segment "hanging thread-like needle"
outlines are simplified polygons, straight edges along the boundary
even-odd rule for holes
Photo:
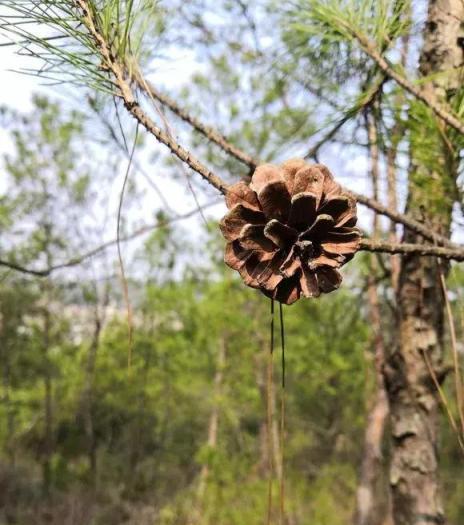
[[[132,309],[129,296],[128,286],[121,249],[120,240],[121,219],[124,196],[126,187],[128,180],[137,143],[139,128],[139,124],[137,123],[133,145],[130,154],[119,201],[117,220],[117,249],[124,297],[125,305],[126,303],[128,326],[128,369],[130,372],[132,357],[133,335],[133,328]]]
[[[268,356],[267,379],[267,427],[268,449],[268,498],[267,519],[266,524],[270,525],[271,521],[272,507],[272,493],[273,471],[273,467],[272,452],[273,448],[272,429],[273,414],[272,411],[273,379],[273,363],[274,341],[274,300],[271,298],[270,335],[270,350]]]
[[[283,311],[283,307],[281,303],[279,303],[280,324],[281,346],[281,371],[282,375],[281,382],[281,418],[280,425],[281,461],[280,495],[280,525],[284,525],[285,517],[285,474],[284,467],[285,433],[285,335]]]

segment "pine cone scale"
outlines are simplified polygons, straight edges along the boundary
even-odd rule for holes
[[[262,211],[249,208],[242,204],[236,204],[220,222],[219,226],[226,240],[231,241],[238,239],[243,228],[246,224],[260,225],[264,226],[267,222]]]
[[[289,212],[290,210],[291,198],[284,181],[279,180],[271,182],[262,188],[262,189],[258,194],[258,200],[261,206],[262,211],[267,219],[276,219],[285,222],[287,221]]]
[[[260,206],[256,194],[243,180],[234,185],[234,189],[227,192],[225,199],[226,203],[228,209],[232,209],[236,204],[240,204],[256,211],[260,211]]]
[[[308,192],[304,192],[296,194],[292,197],[290,214],[288,223],[293,226],[308,227],[313,222],[316,217],[317,201],[317,197],[315,194]]]
[[[275,252],[279,247],[267,237],[264,232],[265,227],[261,225],[246,224],[241,231],[238,240],[243,248],[253,250],[261,250],[267,252]]]
[[[294,229],[286,225],[275,219],[270,220],[264,228],[264,235],[274,242],[278,247],[284,249],[288,246],[292,244],[296,240],[298,236],[298,232]]]

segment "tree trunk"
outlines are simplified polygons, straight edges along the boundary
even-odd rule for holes
[[[382,484],[382,455],[381,451],[385,425],[389,412],[389,408],[383,373],[386,352],[382,332],[381,314],[376,279],[378,268],[376,256],[372,253],[370,261],[370,274],[368,278],[368,298],[370,318],[374,336],[373,344],[374,350],[375,393],[369,411],[366,424],[359,482],[357,492],[357,502],[354,524],[359,525],[370,525],[391,524],[390,494],[383,498],[384,490]],[[379,166],[379,157],[376,124],[374,116],[368,115],[366,119],[367,126],[370,158],[370,168],[374,198],[378,200]],[[379,226],[378,215],[374,213],[373,222],[373,231],[376,238],[379,234]],[[380,522],[380,515],[385,516]]]
[[[357,507],[355,521],[355,525],[370,525],[391,524],[390,494],[384,495],[382,480],[382,443],[386,421],[389,414],[389,404],[384,382],[383,371],[385,360],[385,349],[381,329],[381,316],[377,288],[374,278],[370,276],[368,286],[368,296],[371,322],[374,333],[375,387],[374,398],[368,414],[364,438],[363,455],[361,464],[359,485],[357,491]]]
[[[97,358],[100,341],[101,333],[105,320],[105,315],[109,300],[109,287],[105,286],[103,301],[99,306],[98,290],[95,285],[95,290],[96,302],[94,312],[94,325],[91,343],[90,343],[86,366],[86,380],[84,390],[82,397],[83,411],[84,429],[86,437],[88,458],[92,484],[95,490],[97,487],[98,474],[97,469],[97,440],[95,432],[94,415],[94,403],[95,375]]]
[[[53,453],[54,444],[53,431],[53,412],[52,374],[49,351],[52,341],[52,320],[51,316],[52,284],[48,277],[43,283],[42,291],[42,295],[44,299],[43,318],[43,364],[44,368],[43,372],[44,390],[44,447],[42,463],[43,491],[46,498],[50,497],[50,491],[52,482],[51,461]],[[44,245],[47,267],[52,267],[53,263],[51,251],[51,226],[45,221],[44,226],[45,239]]]
[[[53,424],[52,401],[52,378],[49,360],[50,334],[51,328],[51,318],[49,308],[49,297],[47,297],[47,304],[45,305],[44,316],[43,350],[44,362],[44,442],[44,448],[42,464],[43,480],[43,490],[46,497],[50,495],[51,481],[51,459],[53,451]]]
[[[102,324],[97,307],[95,313],[94,326],[94,330],[88,356],[86,370],[86,384],[83,397],[84,399],[84,428],[86,436],[89,465],[93,487],[96,488],[97,482],[97,460],[96,456],[97,446],[94,425],[93,413],[94,395],[94,380],[96,360],[100,339]]]
[[[399,346],[389,358],[387,376],[392,425],[392,454],[390,474],[395,525],[426,525],[445,523],[438,477],[437,441],[439,400],[428,367],[428,362],[439,379],[443,379],[443,320],[444,303],[437,261],[429,257],[406,256],[402,259],[397,293]],[[449,235],[457,162],[451,147],[453,134],[415,101],[410,112],[417,111],[421,118],[419,127],[411,118],[410,147],[411,162],[407,206],[409,214],[445,235]],[[464,12],[464,5],[461,0],[430,0],[420,60],[420,74],[426,76],[446,71],[425,84],[424,89],[437,100],[447,101],[459,85],[458,70],[463,61],[461,23]],[[416,234],[406,231],[404,237],[405,242],[424,242]]]
[[[214,379],[213,394],[214,400],[208,424],[208,431],[207,444],[209,449],[215,449],[217,445],[217,438],[219,421],[222,387],[224,372],[226,361],[226,340],[225,336],[221,336]],[[207,481],[209,474],[209,467],[206,462],[201,469],[197,495],[199,505],[201,508],[201,503],[206,487]]]
[[[406,129],[401,116],[406,100],[403,92],[399,90],[395,97],[394,104],[395,109],[394,124],[391,130],[391,143],[386,152],[387,198],[387,204],[390,209],[396,212],[398,211],[397,170],[398,147],[404,137]],[[397,294],[399,281],[400,267],[400,257],[397,253],[390,256],[391,281],[393,292]],[[410,36],[408,32],[401,38],[401,66],[405,69],[407,68],[410,46]],[[398,243],[399,239],[397,233],[397,224],[391,220],[389,227],[389,233],[388,240],[392,243]],[[403,9],[402,18],[405,22],[411,23],[411,5],[406,3]]]
[[[11,370],[10,355],[11,350],[5,336],[1,345],[0,343],[0,352],[2,367],[3,392],[2,401],[5,409],[6,421],[5,452],[10,466],[15,466],[15,449],[14,442],[15,418],[14,409],[11,402],[10,395],[11,386],[10,383]],[[2,315],[0,312],[0,339],[1,341],[4,331]]]
[[[282,477],[281,448],[278,424],[275,414],[277,413],[276,400],[276,390],[274,384],[267,386],[268,349],[264,340],[260,343],[264,351],[256,355],[255,364],[255,372],[256,380],[259,390],[263,408],[263,413],[266,413],[267,399],[270,395],[271,411],[272,413],[271,436],[269,436],[268,422],[266,417],[261,421],[259,438],[260,446],[260,457],[258,470],[262,477],[269,476],[270,459],[272,456],[272,463],[275,470],[275,474],[279,483]],[[269,443],[271,443],[271,450],[269,450]]]

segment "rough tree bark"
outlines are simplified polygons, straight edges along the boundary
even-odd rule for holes
[[[438,476],[437,442],[439,401],[426,362],[431,363],[438,378],[443,380],[443,324],[444,299],[440,284],[438,262],[431,257],[406,256],[402,257],[397,295],[399,346],[390,356],[386,371],[392,422],[392,452],[390,478],[392,490],[395,525],[427,525],[445,523]],[[411,129],[411,158],[407,206],[409,214],[444,235],[449,236],[457,163],[452,147],[454,133],[444,126],[442,122],[436,122],[440,130],[433,135],[438,158],[432,163],[424,161],[424,139],[430,139],[430,127]],[[460,68],[463,63],[463,37],[464,3],[460,0],[430,0],[419,69],[421,77],[433,75],[422,87],[428,95],[439,101],[450,99],[460,84]],[[403,239],[407,242],[421,242],[415,233],[406,232]]]

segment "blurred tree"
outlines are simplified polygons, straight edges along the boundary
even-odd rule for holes
[[[12,263],[50,268],[80,250],[89,227],[89,222],[85,217],[89,195],[90,167],[87,158],[80,155],[84,142],[84,116],[75,111],[65,115],[59,105],[40,96],[33,99],[34,110],[28,115],[5,110],[3,115],[10,128],[14,153],[5,155],[5,167],[8,185],[3,201],[14,209],[10,223],[3,233],[4,244],[2,257]],[[60,313],[63,294],[62,286],[50,277],[44,277],[36,287],[35,315],[30,319],[29,328],[33,334],[33,345],[42,357],[37,363],[37,371],[43,384],[43,411],[40,420],[41,435],[37,437],[38,452],[42,463],[44,492],[49,494],[53,481],[52,462],[55,449],[56,433],[55,417],[57,398],[54,392],[54,380],[60,375],[58,362],[71,332],[71,324]]]

